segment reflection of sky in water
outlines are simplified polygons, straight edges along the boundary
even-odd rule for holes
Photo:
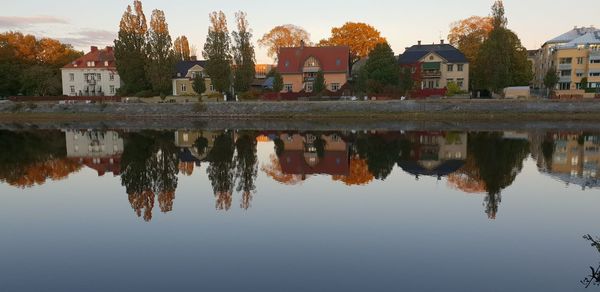
[[[133,213],[120,179],[109,174],[102,177],[87,167],[63,180],[23,190],[1,184],[0,227],[0,290],[5,291],[117,291],[121,290],[290,291],[367,291],[374,290],[441,291],[502,291],[519,290],[570,291],[581,287],[579,282],[600,257],[581,237],[585,234],[600,235],[597,222],[600,191],[596,189],[582,191],[580,186],[571,186],[540,173],[534,159],[528,158],[512,185],[503,191],[497,220],[489,220],[484,211],[484,194],[466,194],[449,187],[445,178],[422,177],[418,180],[396,167],[385,181],[374,180],[370,185],[349,187],[326,176],[313,176],[295,187],[278,184],[259,170],[273,152],[273,142],[258,145],[259,167],[256,193],[248,210],[240,209],[241,194],[236,193],[230,211],[217,211],[211,185],[206,174],[206,162],[189,177],[180,175],[172,213],[161,214],[156,202],[152,222],[146,223]]]

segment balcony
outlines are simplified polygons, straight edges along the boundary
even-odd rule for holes
[[[563,64],[559,64],[559,68],[557,69],[562,70],[568,70],[572,69],[572,63],[568,63]]]
[[[424,70],[422,73],[422,77],[425,78],[441,78],[441,71],[435,70]]]
[[[560,76],[559,81],[561,83],[572,82],[572,77],[570,76]]]

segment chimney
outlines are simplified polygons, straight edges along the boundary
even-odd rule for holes
[[[421,43],[422,43],[420,39],[418,42],[419,47],[420,45],[421,47]]]
[[[94,52],[98,51],[98,47],[96,46],[91,46],[91,52]]]
[[[444,40],[442,40],[444,39],[440,40],[440,44],[444,45]]]
[[[301,44],[300,45],[301,49],[304,49],[305,45],[305,41],[303,40],[301,40]]]
[[[197,56],[193,55],[191,57],[190,55],[190,60],[193,61],[197,61]]]

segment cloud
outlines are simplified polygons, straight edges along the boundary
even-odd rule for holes
[[[82,30],[68,35],[64,37],[58,37],[59,40],[64,43],[71,44],[74,48],[86,50],[91,46],[101,46],[112,45],[118,33],[114,32],[105,30],[97,30],[91,29],[89,30]]]
[[[37,16],[0,16],[0,27],[5,28],[22,28],[46,24],[68,24],[68,21],[62,18],[50,16],[39,15]]]

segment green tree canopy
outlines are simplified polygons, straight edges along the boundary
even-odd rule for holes
[[[222,11],[210,13],[210,26],[203,53],[203,57],[207,60],[206,67],[206,71],[209,76],[216,91],[223,93],[229,90],[231,83],[231,62],[232,60],[230,47],[231,43],[227,27],[227,23],[225,15]]]
[[[317,73],[313,86],[313,92],[317,94],[319,94],[326,90],[326,85],[323,71],[321,70],[320,69]]]
[[[195,92],[200,95],[204,94],[206,92],[206,88],[205,79],[201,74],[197,74],[194,79],[192,85]]]
[[[234,43],[233,48],[233,57],[235,65],[234,87],[237,92],[245,92],[249,90],[255,77],[255,55],[254,46],[251,41],[252,37],[252,33],[249,28],[249,24],[246,17],[246,13],[237,11],[236,16],[237,30],[232,33]]]
[[[398,65],[393,51],[387,42],[383,42],[376,45],[369,55],[369,59],[367,61],[359,78],[363,79],[367,93],[383,93],[391,87],[394,87],[398,85],[400,78]]]
[[[172,92],[172,84],[171,79],[174,73],[175,55],[172,46],[171,38],[165,16],[163,11],[159,10],[154,10],[151,17],[150,25],[150,29],[147,34],[146,53],[148,57],[148,62],[146,65],[146,75],[151,84],[152,90],[156,93],[162,96],[166,96]]]

